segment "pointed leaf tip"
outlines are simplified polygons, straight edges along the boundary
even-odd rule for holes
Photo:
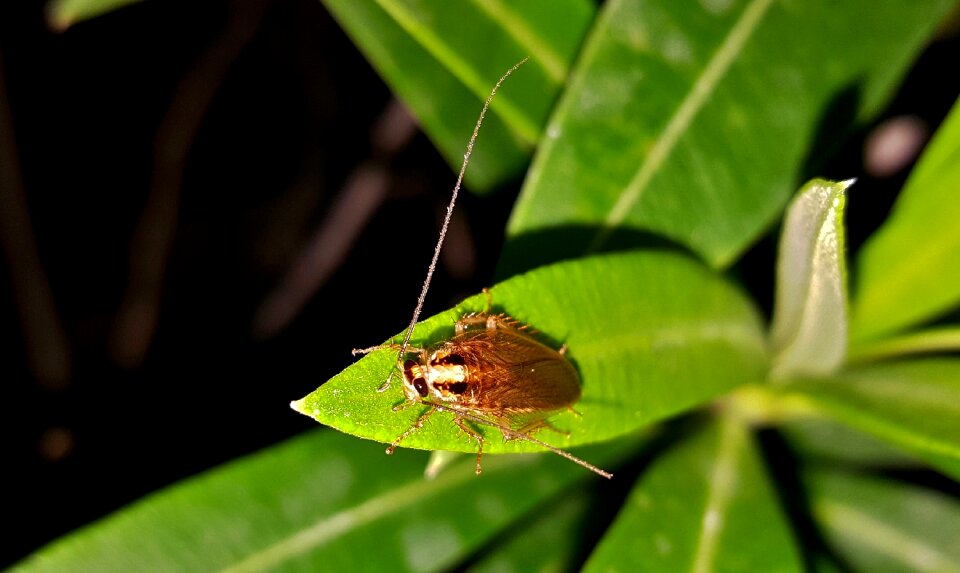
[[[772,344],[776,352],[773,378],[788,378],[800,375],[821,375],[831,373],[846,360],[848,322],[845,253],[845,235],[843,219],[847,189],[854,183],[853,179],[837,182],[815,179],[805,185],[788,207],[779,248],[777,268],[776,302],[771,331]]]
[[[295,400],[290,402],[289,404],[291,408],[299,413],[309,416],[311,415],[304,409],[304,398],[299,400]]]

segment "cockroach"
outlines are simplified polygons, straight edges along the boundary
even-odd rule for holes
[[[389,388],[395,372],[401,372],[406,401],[393,410],[416,404],[428,407],[409,428],[397,437],[385,451],[391,455],[402,441],[421,428],[436,411],[453,413],[453,422],[477,443],[476,474],[482,474],[483,434],[472,427],[470,423],[497,428],[505,440],[519,439],[537,444],[606,478],[611,478],[612,474],[534,437],[533,433],[545,427],[560,432],[546,421],[549,416],[562,409],[573,410],[572,406],[581,398],[580,381],[576,370],[566,357],[566,345],[556,350],[538,340],[525,325],[505,314],[493,314],[491,293],[486,288],[487,304],[485,311],[464,314],[456,321],[454,336],[426,348],[411,347],[409,343],[433,275],[468,163],[481,126],[494,96],[505,80],[525,62],[525,58],[508,70],[494,86],[484,104],[467,146],[462,165],[451,196],[430,265],[402,344],[353,350],[356,355],[387,348],[397,350],[397,364],[377,391],[382,392]]]

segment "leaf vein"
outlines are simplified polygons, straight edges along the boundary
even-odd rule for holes
[[[633,207],[641,198],[654,176],[665,162],[682,136],[739,54],[771,4],[773,0],[753,0],[745,9],[690,90],[666,125],[656,143],[644,159],[639,169],[606,217],[603,228],[595,236],[588,250],[593,251],[604,242],[612,230],[620,225]]]

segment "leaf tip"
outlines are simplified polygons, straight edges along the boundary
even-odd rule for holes
[[[312,417],[311,413],[306,410],[305,402],[305,398],[301,398],[303,399],[291,401],[290,406],[293,410],[305,415]]]

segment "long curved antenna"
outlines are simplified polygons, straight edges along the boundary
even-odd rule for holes
[[[397,363],[400,364],[405,354],[415,325],[418,319],[438,261],[439,256],[449,225],[461,185],[481,126],[494,97],[504,81],[515,71],[529,59],[524,58],[505,72],[492,89],[484,104],[469,141],[464,155],[464,159],[456,181],[441,229],[436,247],[411,320],[398,354]],[[376,391],[382,392],[388,389],[392,381],[394,370],[392,369],[387,379]]]

